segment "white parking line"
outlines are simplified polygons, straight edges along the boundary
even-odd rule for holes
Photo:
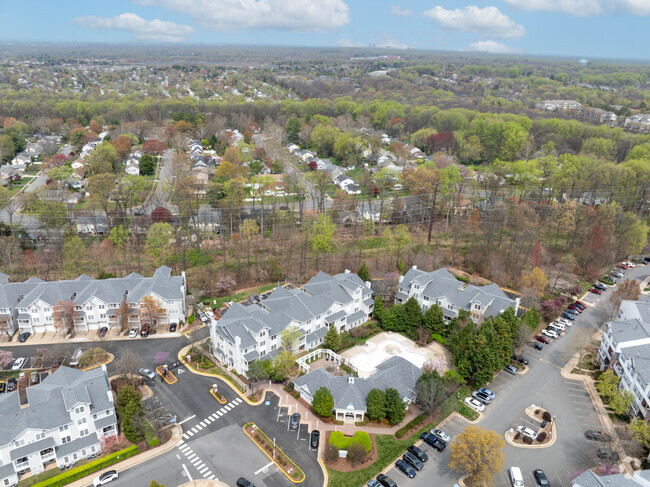
[[[205,478],[207,478],[213,480],[217,480],[214,474],[210,474],[210,475]]]
[[[228,411],[231,411],[229,410],[233,407],[231,405],[227,405],[223,407]]]
[[[254,471],[254,475],[257,475],[262,471],[275,464],[273,463],[275,462],[269,462],[268,464],[262,467],[255,472]]]
[[[219,417],[220,417],[224,414],[220,411],[216,413]]]
[[[223,407],[218,411],[222,413],[222,414],[226,412],[228,410],[225,410],[225,407]]]
[[[191,481],[193,480],[189,473],[188,469],[186,468],[185,464],[182,464],[182,467],[189,481]]]
[[[196,417],[196,415],[193,415],[183,420],[178,423],[179,425],[184,423]]]

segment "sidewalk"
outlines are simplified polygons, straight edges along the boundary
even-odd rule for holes
[[[612,437],[614,445],[619,445],[623,466],[626,473],[632,475],[634,471],[631,464],[632,457],[627,456],[625,452],[622,448],[622,444],[615,429],[614,425],[596,388],[594,379],[590,375],[576,374],[571,371],[578,366],[580,356],[579,352],[573,356],[561,370],[561,375],[565,378],[572,380],[581,381],[591,400],[595,410],[603,427],[603,431],[607,432]],[[604,326],[596,331],[592,337],[593,340],[601,341],[604,330]]]
[[[150,449],[144,452],[131,457],[123,461],[96,472],[67,485],[70,487],[87,487],[92,480],[91,477],[94,478],[109,470],[116,470],[120,473],[128,469],[150,460],[158,456],[173,450],[179,443],[182,437],[183,432],[181,426],[175,424],[172,428],[172,436],[168,442],[161,446]]]

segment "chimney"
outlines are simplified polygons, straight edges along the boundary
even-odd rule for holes
[[[412,268],[413,270],[417,270],[417,265],[413,265]]]
[[[398,283],[402,283],[404,278],[404,276],[400,276],[398,280]]]
[[[344,273],[346,274],[350,274],[350,270],[349,269],[345,269]]]

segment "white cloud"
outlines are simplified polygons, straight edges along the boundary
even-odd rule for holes
[[[518,49],[507,46],[507,45],[490,40],[480,41],[470,44],[470,50],[473,51],[485,52],[494,53],[521,53],[522,51]]]
[[[447,10],[439,6],[437,6],[429,10],[425,11],[424,15],[438,22],[442,29],[479,33],[484,36],[498,37],[503,38],[518,38],[523,36],[527,33],[523,25],[517,24],[506,15],[501,12],[498,8],[491,6],[480,8],[476,6],[466,6],[462,8],[453,10]]]
[[[217,31],[235,31],[243,29],[277,29],[304,32],[325,31],[343,26],[350,22],[350,10],[344,0],[136,0],[139,4],[160,6],[177,13],[189,15],[196,22],[205,28]]]
[[[392,15],[399,16],[410,16],[414,13],[411,9],[407,9],[400,6],[394,5],[390,5],[390,12]]]
[[[408,49],[411,47],[403,42],[398,40],[397,38],[389,34],[383,34],[377,35],[377,40],[376,47],[392,49]]]
[[[616,11],[628,13],[633,15],[642,16],[650,16],[650,0],[610,0],[609,3],[611,7]]]
[[[561,12],[580,17],[589,17],[601,14],[603,10],[602,0],[506,0],[507,3],[523,10],[536,11]],[[639,0],[641,2],[648,0]]]
[[[338,46],[348,48],[364,47],[368,47],[368,44],[367,44],[360,42],[353,41],[349,39],[345,38],[341,38],[337,43]]]
[[[171,42],[180,42],[195,32],[193,27],[188,25],[183,25],[168,21],[164,21],[159,19],[147,20],[133,13],[125,13],[111,18],[105,17],[88,16],[72,19],[71,22],[85,28],[94,29],[103,29],[123,31],[130,33],[137,39]]]

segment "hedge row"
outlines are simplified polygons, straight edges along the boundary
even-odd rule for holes
[[[135,444],[125,449],[97,459],[63,473],[45,481],[39,483],[34,487],[56,487],[63,486],[123,460],[139,453],[139,449]]]
[[[367,453],[372,449],[372,443],[369,434],[363,431],[357,431],[353,437],[345,437],[341,431],[335,431],[330,434],[329,440],[329,444],[334,446],[341,450],[348,450],[352,443],[360,443],[365,449]]]
[[[408,433],[412,429],[421,424],[428,417],[427,413],[422,413],[408,423],[403,427],[396,432],[395,435],[399,440]]]

